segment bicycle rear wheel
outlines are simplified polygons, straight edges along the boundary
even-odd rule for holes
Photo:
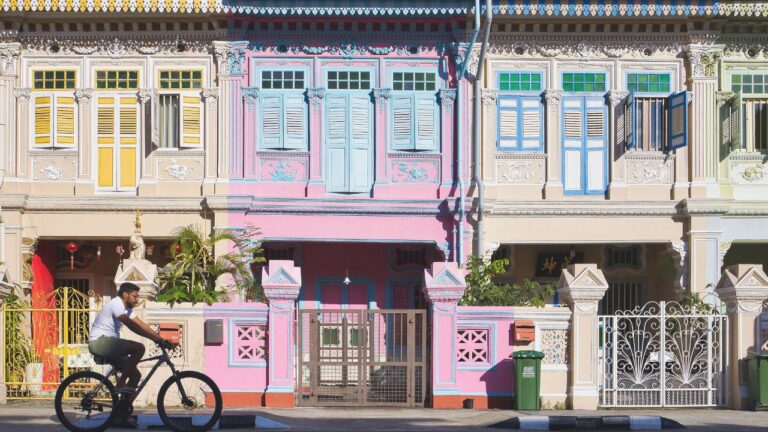
[[[207,376],[201,373],[193,371],[184,371],[170,377],[160,388],[157,401],[158,412],[165,425],[170,429],[176,432],[206,432],[216,425],[221,415],[222,409],[222,399],[220,391],[216,384]]]
[[[118,399],[112,383],[105,377],[97,372],[89,371],[81,371],[67,377],[59,386],[56,393],[54,403],[56,414],[61,423],[69,430],[75,432],[101,432],[109,427],[116,413],[114,409]]]

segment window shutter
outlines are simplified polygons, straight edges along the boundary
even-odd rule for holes
[[[283,144],[284,149],[307,150],[307,106],[303,95],[286,95],[283,97],[284,115],[285,122],[284,124]]]
[[[562,102],[563,104],[563,120],[562,127],[563,135],[562,139],[563,145],[563,173],[564,191],[568,193],[583,193],[583,171],[584,159],[583,150],[585,137],[583,133],[584,115],[584,97],[564,97]]]
[[[630,149],[635,147],[636,143],[635,144],[636,136],[635,132],[637,129],[637,101],[634,92],[630,92],[625,102],[624,108],[625,108],[624,118],[625,124],[624,123],[625,143],[626,149]]]
[[[34,98],[34,146],[45,147],[50,147],[52,144],[52,96],[39,96]]]
[[[113,97],[97,97],[97,135],[98,183],[98,187],[112,187],[114,184],[114,163],[115,123],[115,106]]]
[[[138,145],[138,109],[135,97],[121,97],[120,102],[119,111],[120,115],[119,120],[120,183],[120,187],[136,187],[136,169]]]
[[[584,174],[586,183],[586,193],[591,194],[601,194],[605,192],[607,179],[607,108],[603,98],[585,98],[586,112],[586,117],[585,158],[586,169]]]
[[[348,101],[346,96],[327,96],[327,129],[328,161],[325,174],[328,182],[329,191],[334,192],[348,192],[348,178],[347,173],[348,169],[347,138],[347,107]]]
[[[363,96],[350,96],[350,121],[351,125],[350,148],[350,192],[369,192],[372,181],[372,144],[373,124],[371,120],[372,114],[370,97],[367,95]]]
[[[743,108],[744,106],[742,92],[737,92],[732,99],[731,103],[730,116],[731,146],[731,151],[745,147],[742,143],[742,132],[744,112]]]
[[[543,113],[543,107],[541,101],[541,97],[537,96],[525,97],[521,98],[521,116],[522,132],[520,135],[521,150],[543,150],[543,127],[542,123]]]
[[[437,115],[437,107],[435,95],[415,96],[416,127],[415,144],[415,150],[436,150],[438,138]]]
[[[71,96],[56,96],[55,116],[56,122],[56,134],[55,145],[58,147],[76,147],[75,135],[76,129],[76,109],[75,98]]]
[[[504,149],[518,149],[519,114],[520,98],[515,96],[500,96],[498,103],[498,147]]]
[[[391,103],[392,111],[392,147],[396,150],[411,150],[415,148],[413,141],[414,137],[414,132],[413,96],[409,95],[405,96],[394,96]]]
[[[687,127],[688,121],[688,106],[687,93],[684,91],[669,96],[667,101],[669,113],[668,132],[669,141],[668,150],[674,150],[686,146],[688,139]]]
[[[186,95],[182,95],[182,132],[181,147],[187,147],[198,148],[202,147],[202,104],[199,96]]]
[[[264,95],[260,101],[261,119],[261,147],[272,149],[282,148],[282,126],[281,128],[282,98],[278,95]]]

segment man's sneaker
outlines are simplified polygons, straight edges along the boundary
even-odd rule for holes
[[[119,417],[114,420],[111,425],[112,427],[130,429],[137,429],[137,420],[132,416],[126,418],[122,417]]]

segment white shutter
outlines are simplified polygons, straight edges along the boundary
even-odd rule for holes
[[[303,150],[307,149],[307,106],[303,95],[283,95],[284,116],[283,147],[286,149]]]
[[[415,150],[437,150],[438,132],[437,124],[438,120],[438,110],[435,95],[415,96],[416,127],[415,142]]]
[[[522,133],[520,137],[521,147],[524,150],[543,150],[543,129],[542,125],[543,109],[540,96],[526,97],[521,99],[522,127]]]
[[[413,97],[409,95],[405,96],[394,96],[391,103],[392,111],[392,148],[396,150],[410,150],[414,148],[413,137],[414,126],[413,103]]]
[[[499,135],[498,140],[498,147],[505,149],[514,149],[518,148],[518,131],[519,121],[518,117],[520,101],[518,97],[508,96],[500,96],[498,104],[498,131]]]
[[[282,98],[278,95],[264,95],[261,99],[259,106],[261,113],[261,120],[260,124],[261,128],[261,140],[260,144],[261,148],[270,149],[277,149],[282,148],[282,129],[281,125],[282,121]]]

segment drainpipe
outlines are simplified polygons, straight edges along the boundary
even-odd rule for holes
[[[484,208],[484,184],[482,180],[481,169],[481,128],[481,83],[484,82],[483,77],[484,59],[487,52],[489,37],[493,15],[492,4],[492,0],[486,0],[486,7],[481,49],[479,56],[479,61],[474,83],[473,114],[473,120],[472,124],[473,132],[473,181],[477,187],[478,195],[477,215],[476,250],[477,256],[482,257],[484,253],[483,228]]]
[[[458,181],[459,194],[457,235],[455,241],[455,246],[454,261],[459,264],[463,264],[463,237],[465,213],[465,194],[464,190],[465,186],[462,174],[463,160],[462,153],[463,124],[464,110],[461,95],[461,81],[464,79],[474,45],[480,30],[480,0],[475,0],[475,23],[473,33],[471,37],[466,56],[460,67],[460,71],[457,75],[457,94],[456,98],[458,109],[458,115],[456,156],[457,166],[456,172]]]

